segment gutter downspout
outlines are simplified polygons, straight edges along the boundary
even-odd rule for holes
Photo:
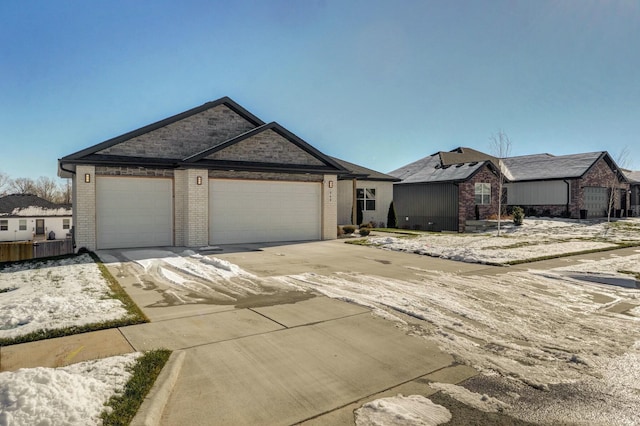
[[[352,224],[358,227],[357,220],[357,179],[354,177],[352,181]]]
[[[567,186],[567,199],[566,210],[569,217],[571,217],[570,207],[571,201],[571,185],[570,181],[566,180],[563,180],[563,181]]]

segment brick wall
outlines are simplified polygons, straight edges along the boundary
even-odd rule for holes
[[[73,210],[74,229],[76,246],[77,249],[84,248],[91,250],[96,250],[96,186],[95,166],[77,165],[76,172],[72,179],[74,197]],[[89,174],[90,178],[90,183],[85,182],[85,174]]]
[[[174,184],[175,246],[202,247],[209,245],[209,183],[206,170],[198,169],[180,169],[175,171]],[[198,177],[201,177],[201,184],[197,185]]]
[[[459,232],[465,232],[465,225],[467,220],[476,220],[475,183],[491,183],[491,204],[485,205],[478,205],[479,219],[486,219],[492,215],[497,214],[498,208],[499,178],[485,165],[474,177],[467,181],[459,184],[459,198],[458,202],[459,206]]]
[[[272,130],[267,130],[252,137],[237,143],[207,157],[207,159],[218,160],[236,160],[272,163],[306,165],[323,165],[325,164],[274,131]]]
[[[214,107],[176,122],[98,152],[100,154],[135,156],[149,158],[183,158],[207,149],[216,144],[227,140],[256,127],[223,104]]]
[[[337,175],[325,175],[323,180],[322,199],[322,239],[326,240],[337,239],[337,227],[338,223],[337,219],[338,189]]]

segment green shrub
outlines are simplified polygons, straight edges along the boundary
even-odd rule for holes
[[[390,228],[397,228],[398,226],[397,222],[397,218],[393,201],[390,204],[387,217],[387,227]]]
[[[514,206],[512,214],[513,214],[513,219],[514,225],[519,226],[523,225],[524,216],[524,212],[522,208],[518,206]]]
[[[356,226],[352,225],[346,225],[342,227],[343,232],[346,234],[351,234],[355,232],[356,228]]]
[[[363,236],[368,236],[370,233],[370,228],[368,227],[361,227],[359,230],[360,235]]]

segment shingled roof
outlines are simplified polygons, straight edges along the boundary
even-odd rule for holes
[[[335,157],[331,157],[333,160],[344,168],[350,171],[350,174],[341,176],[342,179],[350,179],[355,178],[359,180],[374,181],[384,181],[397,182],[401,180],[393,176],[376,171]]]
[[[554,156],[550,154],[540,154],[506,158],[504,162],[512,174],[513,180],[518,181],[545,180],[557,179],[580,178],[599,160],[606,157],[606,159],[611,165],[611,160],[605,151],[559,156]]]
[[[501,161],[497,158],[469,148],[460,147],[449,152],[439,152],[393,171],[388,173],[401,179],[403,183],[420,183],[459,182],[468,180],[483,165],[489,163],[494,169],[498,167]],[[508,181],[528,181],[581,178],[602,158],[613,168],[616,168],[615,163],[606,151],[559,156],[555,156],[547,153],[506,158],[502,160],[504,175]],[[621,180],[626,178],[621,174]]]
[[[441,153],[437,153],[390,172],[389,174],[402,180],[402,183],[433,183],[456,182],[466,181],[481,169],[488,161],[473,161],[465,163],[458,163],[454,165],[448,164],[443,164],[441,158]]]
[[[0,216],[17,216],[21,217],[30,216],[71,216],[72,212],[69,206],[56,204],[32,194],[12,194],[0,198]]]

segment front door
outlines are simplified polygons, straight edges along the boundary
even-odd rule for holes
[[[36,235],[44,235],[45,233],[45,223],[44,219],[36,219]]]

